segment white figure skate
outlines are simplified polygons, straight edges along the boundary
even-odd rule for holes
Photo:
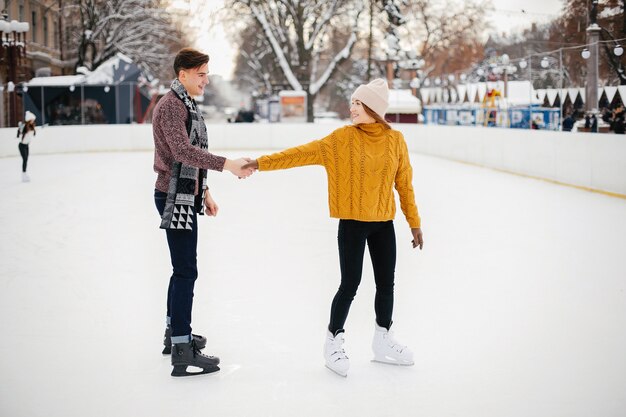
[[[344,333],[340,333],[333,337],[332,332],[327,331],[326,339],[324,349],[324,355],[327,368],[341,376],[346,377],[350,365],[349,360],[342,346],[344,342]]]
[[[414,365],[413,356],[413,352],[405,346],[401,345],[394,339],[392,331],[389,331],[385,328],[381,327],[376,324],[375,327],[375,331],[372,344],[372,348],[374,353],[374,357],[373,361],[388,364],[407,366]]]

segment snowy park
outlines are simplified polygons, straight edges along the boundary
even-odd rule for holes
[[[176,413],[227,416],[400,416],[551,417],[624,416],[626,410],[626,285],[623,264],[626,253],[626,199],[619,196],[623,179],[613,178],[614,189],[590,193],[593,184],[564,185],[564,177],[543,181],[538,173],[513,173],[529,159],[544,161],[539,153],[520,154],[507,172],[443,153],[460,149],[449,144],[498,129],[452,128],[437,130],[440,148],[417,144],[426,131],[400,128],[412,149],[413,182],[426,242],[422,251],[411,249],[409,228],[399,209],[395,222],[398,247],[395,294],[394,326],[397,337],[415,351],[415,366],[401,367],[371,362],[374,284],[370,261],[366,255],[362,282],[346,325],[346,350],[353,364],[346,379],[325,369],[322,351],[330,304],[338,285],[337,220],[328,217],[325,170],[317,166],[254,175],[241,181],[229,173],[210,172],[209,185],[220,210],[217,218],[199,218],[199,277],[195,289],[193,329],[208,338],[207,353],[221,357],[221,372],[183,380],[170,377],[170,358],[161,354],[166,289],[170,271],[168,250],[152,196],[155,178],[149,128],[93,126],[39,129],[29,162],[30,183],[22,183],[13,128],[0,130],[0,186],[5,197],[0,201],[0,316],[5,341],[0,349],[0,415],[13,417],[84,416],[168,416]],[[261,125],[245,128],[224,125],[211,127],[210,151],[229,157],[255,157],[319,137],[331,127],[311,124],[297,134]],[[558,138],[531,131],[528,146],[544,138],[554,151]],[[263,136],[264,129],[274,129],[268,142],[255,143],[251,131]],[[572,171],[569,178],[584,178],[586,174]],[[104,147],[107,138],[117,146]]]

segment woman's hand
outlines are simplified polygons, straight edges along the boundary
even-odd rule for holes
[[[421,228],[411,228],[411,232],[413,236],[412,245],[413,243],[413,248],[415,248],[419,246],[419,249],[422,250],[423,246],[423,237],[422,233]]]
[[[251,168],[250,165],[252,161],[250,158],[238,158],[240,159],[232,160],[226,159],[224,169],[229,171],[235,175],[240,179],[244,179],[248,177],[254,173],[255,169]]]
[[[258,165],[258,160],[254,159],[256,160],[251,160],[241,168],[245,169],[250,169],[257,170],[259,166]]]
[[[205,208],[205,214],[209,216],[216,216],[218,212],[219,208],[218,206],[212,198],[208,190],[207,190],[205,194],[204,202]]]

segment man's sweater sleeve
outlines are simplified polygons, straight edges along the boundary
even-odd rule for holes
[[[309,165],[323,165],[323,160],[321,152],[321,144],[324,139],[310,142],[306,144],[284,150],[270,155],[266,155],[258,158],[259,170],[264,171],[285,169]]]
[[[194,146],[190,142],[186,128],[187,111],[183,103],[172,100],[165,103],[162,109],[162,117],[159,121],[161,130],[175,160],[189,166],[205,169],[219,171],[223,170],[226,159],[225,157],[215,155]]]
[[[412,168],[410,162],[407,145],[402,134],[399,132],[399,164],[395,179],[395,187],[399,195],[401,208],[410,227],[415,228],[421,227],[421,221],[416,204],[412,182]]]

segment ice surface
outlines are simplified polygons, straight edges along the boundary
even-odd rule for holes
[[[388,366],[370,362],[373,327],[373,277],[367,256],[363,279],[346,325],[346,348],[353,364],[347,378],[338,377],[323,366],[322,349],[330,303],[339,282],[335,220],[328,218],[325,175],[320,166],[259,174],[242,181],[227,173],[210,173],[211,192],[221,208],[217,218],[200,218],[199,277],[195,291],[194,330],[209,337],[206,352],[222,358],[222,370],[216,374],[180,380],[170,377],[169,358],[160,355],[169,256],[152,197],[154,178],[151,152],[33,155],[29,163],[30,183],[20,183],[20,159],[0,158],[0,317],[0,417],[99,416],[301,416],[620,417],[626,415],[626,246],[626,201],[584,191],[419,155],[412,155],[417,202],[423,219],[424,251],[411,250],[409,228],[400,212],[397,216],[398,253],[394,323],[397,338],[415,350],[415,367]]]

